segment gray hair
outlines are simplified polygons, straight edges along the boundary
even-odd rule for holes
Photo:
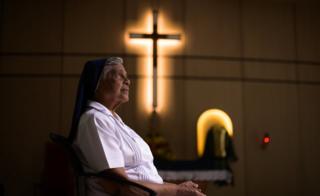
[[[95,90],[97,90],[98,87],[100,83],[100,81],[105,79],[109,72],[113,69],[113,65],[123,65],[123,59],[120,57],[111,57],[107,58],[104,64],[104,66],[102,72],[100,76]]]

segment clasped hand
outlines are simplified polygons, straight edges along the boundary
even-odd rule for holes
[[[177,196],[204,196],[206,195],[202,193],[200,187],[199,189],[199,185],[191,181],[187,181],[180,184],[178,184]]]

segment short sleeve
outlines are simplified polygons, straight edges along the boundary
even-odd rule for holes
[[[113,168],[124,167],[124,161],[123,154],[120,147],[121,142],[119,137],[116,133],[114,126],[108,120],[106,116],[103,120],[101,117],[94,115],[90,115],[88,118],[82,119],[80,121],[77,139],[78,146],[80,149],[89,167],[94,170],[98,172],[106,169]]]

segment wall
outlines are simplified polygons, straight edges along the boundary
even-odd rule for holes
[[[267,0],[263,1],[235,0],[204,0],[198,1],[186,0],[168,1],[162,0],[160,4],[160,13],[168,19],[173,26],[177,26],[183,33],[183,47],[162,53],[162,59],[172,65],[162,70],[158,79],[169,85],[166,92],[168,103],[168,110],[160,117],[158,129],[167,137],[178,158],[196,158],[196,121],[200,114],[208,108],[220,108],[227,112],[234,122],[235,134],[234,140],[239,161],[233,165],[235,176],[235,186],[220,188],[210,184],[208,195],[318,195],[320,191],[317,185],[317,178],[320,174],[320,151],[317,146],[320,141],[319,129],[320,101],[320,23],[319,4],[312,1]],[[132,83],[130,104],[123,105],[119,112],[125,121],[142,135],[149,131],[149,119],[139,103],[141,96],[137,90],[146,77],[140,70],[143,53],[131,48],[124,41],[124,34],[140,20],[142,14],[151,7],[150,1],[143,0],[117,1],[94,0],[90,1],[80,0],[32,0],[28,1],[10,0],[0,0],[1,39],[0,74],[1,103],[0,160],[0,183],[5,185],[6,195],[32,195],[36,185],[40,182],[44,163],[45,144],[48,140],[48,134],[53,131],[68,134],[77,84],[82,67],[87,60],[113,55],[124,56]],[[266,130],[272,137],[271,145],[262,151],[257,140]]]

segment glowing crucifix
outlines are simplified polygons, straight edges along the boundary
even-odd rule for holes
[[[159,39],[173,39],[177,40],[180,39],[180,35],[176,34],[159,34],[158,31],[158,12],[157,10],[153,10],[153,32],[149,34],[141,33],[130,33],[129,36],[131,38],[137,38],[148,39],[152,39],[153,43],[153,100],[152,107],[153,105],[153,110],[155,113],[158,104],[157,101],[157,59],[158,55],[157,44]]]

